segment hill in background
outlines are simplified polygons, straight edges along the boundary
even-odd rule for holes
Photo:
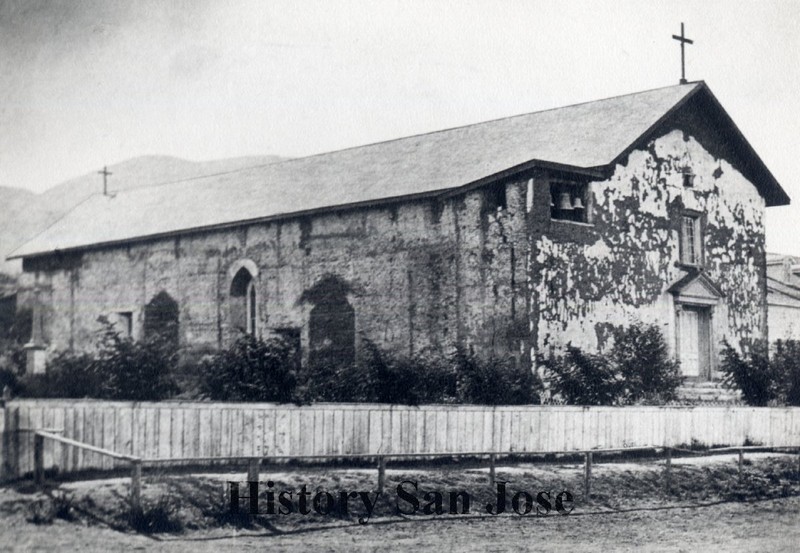
[[[67,181],[39,194],[13,187],[0,187],[0,273],[15,275],[21,272],[21,260],[6,261],[5,257],[25,242],[46,228],[76,205],[92,195],[102,193],[102,176],[95,171]],[[249,167],[277,162],[285,159],[278,156],[250,156],[200,162],[195,162],[167,156],[141,156],[109,166],[108,188],[111,193],[124,191],[142,187],[168,183],[218,173],[223,173]]]

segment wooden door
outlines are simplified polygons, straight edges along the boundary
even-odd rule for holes
[[[692,377],[700,377],[700,351],[699,314],[696,310],[684,309],[680,312],[679,321],[679,359],[683,376]]]
[[[679,333],[678,352],[681,365],[681,372],[683,376],[697,378],[710,378],[710,359],[709,348],[710,334],[708,309],[702,308],[684,307],[679,313]]]

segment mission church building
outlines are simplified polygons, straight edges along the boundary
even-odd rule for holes
[[[406,355],[431,347],[443,352],[460,345],[484,354],[510,355],[530,367],[535,354],[557,351],[569,342],[591,352],[607,348],[613,327],[637,321],[659,324],[686,378],[715,379],[720,345],[767,337],[767,290],[764,223],[765,207],[787,205],[790,199],[704,83],[695,82],[291,160],[183,182],[92,197],[10,255],[23,260],[25,284],[35,292],[34,330],[29,350],[29,370],[42,371],[49,351],[92,348],[100,316],[108,317],[135,340],[177,323],[175,339],[181,347],[225,347],[242,331],[265,337],[279,334],[299,346],[303,364],[331,356],[353,362],[362,339]]]

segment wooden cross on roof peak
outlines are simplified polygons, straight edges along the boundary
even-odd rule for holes
[[[114,174],[107,170],[107,166],[104,166],[103,170],[102,171],[98,171],[98,175],[99,174],[103,175],[103,195],[107,195],[107,178],[108,176]]]
[[[681,32],[680,36],[672,35],[672,38],[680,42],[681,50],[681,78],[679,82],[681,84],[687,84],[687,81],[685,77],[685,44],[693,44],[693,40],[686,38],[684,34],[684,24],[682,21],[681,26]]]

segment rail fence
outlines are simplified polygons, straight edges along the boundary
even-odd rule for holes
[[[708,407],[669,407],[475,406],[457,405],[395,406],[375,404],[321,404],[309,405],[212,403],[198,402],[119,402],[88,400],[11,400],[0,412],[0,458],[0,480],[17,478],[34,472],[34,432],[41,431],[61,436],[68,441],[45,440],[40,454],[43,466],[65,472],[128,467],[129,461],[70,444],[68,439],[125,456],[167,463],[172,459],[196,459],[200,463],[213,463],[216,458],[245,458],[366,455],[441,454],[461,454],[471,452],[580,452],[599,449],[646,447],[677,447],[688,444],[739,446],[758,443],[775,447],[800,445],[800,408]]]

